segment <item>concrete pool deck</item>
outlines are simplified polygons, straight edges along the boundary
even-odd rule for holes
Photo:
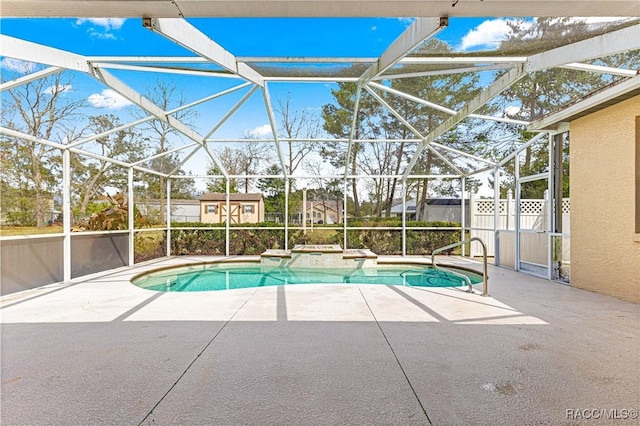
[[[640,306],[507,270],[489,266],[489,298],[466,293],[458,289],[358,285],[305,285],[197,293],[158,293],[134,287],[128,279],[145,270],[204,258],[191,257],[166,259],[79,280],[1,297],[1,425],[157,425],[174,424],[197,425],[488,425],[637,424],[631,417],[640,409]],[[448,256],[442,260],[479,268],[480,264]]]

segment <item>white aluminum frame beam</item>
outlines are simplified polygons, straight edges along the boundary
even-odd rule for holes
[[[399,120],[413,133],[417,136],[424,140],[424,136],[399,113],[394,109],[371,88],[366,85],[363,87],[379,102],[386,108]],[[466,175],[463,171],[448,159],[436,150],[430,147],[429,149],[439,158],[455,171],[457,173],[461,175]],[[403,174],[403,176],[403,182],[405,179]]]
[[[564,109],[557,113],[541,119],[532,123],[527,130],[531,131],[552,130],[558,130],[554,128],[574,115],[589,109],[602,103],[622,95],[630,91],[640,89],[640,75],[617,84],[593,95]]]
[[[403,98],[434,109],[451,115],[458,113],[454,110],[431,102],[392,88],[375,82],[369,82],[368,86],[377,88],[378,89],[398,96]],[[518,120],[502,117],[498,117],[476,114],[470,114],[468,117],[500,122],[522,125],[526,126],[530,124],[528,121]]]
[[[550,179],[550,172],[545,172],[532,175],[525,176],[518,179],[519,183],[524,183],[531,182],[539,180],[548,179]]]
[[[596,58],[604,57],[631,50],[640,49],[640,24],[638,24],[591,38],[566,45],[537,54],[530,56],[525,65],[525,72],[533,72],[541,70]]]
[[[561,66],[561,68],[590,72],[620,76],[625,77],[633,77],[639,74],[640,70],[625,69],[603,66],[589,64],[577,63],[572,63]]]
[[[412,51],[419,45],[439,32],[443,29],[448,26],[448,18],[443,17],[439,18],[418,18],[384,51],[375,64],[369,67],[361,76],[359,82],[363,84],[371,80],[393,66]]]
[[[376,57],[302,57],[298,56],[282,57],[277,56],[261,57],[248,56],[242,57],[239,56],[235,58],[239,61],[247,63],[320,63],[324,64],[333,63],[374,63],[379,59]]]
[[[203,146],[201,145],[197,145],[195,149],[191,151],[188,155],[167,174],[168,179],[169,178],[182,168],[183,165],[196,154],[199,150],[203,148]]]
[[[281,142],[329,142],[346,143],[350,142],[348,138],[290,138],[280,137],[277,139]],[[258,142],[273,142],[274,138],[231,138],[215,139],[209,138],[207,142],[241,143]],[[421,139],[390,139],[387,138],[383,139],[353,139],[353,143],[391,143],[395,142],[399,143],[404,142],[412,142],[416,143],[421,141]]]
[[[108,130],[82,139],[71,144],[67,147],[74,147],[91,141],[118,131],[126,129],[151,120],[157,117],[153,115],[150,115],[146,117]],[[252,84],[247,82],[222,91],[221,91],[206,97],[165,112],[165,115],[170,115],[216,98],[248,86]],[[165,154],[160,155],[154,155],[153,158],[157,158]],[[150,157],[142,162],[150,161]],[[137,162],[133,164],[139,164]]]
[[[20,60],[42,64],[88,73],[91,71],[89,63],[84,56],[47,46],[0,34],[0,46],[2,46],[2,56],[5,56]]]
[[[467,103],[462,109],[431,132],[423,141],[406,168],[404,176],[408,175],[426,146],[463,120],[494,97],[523,77],[528,73],[594,58],[612,55],[625,51],[640,48],[640,25],[635,25],[571,44],[530,56],[525,63],[507,72],[475,98]]]
[[[400,121],[402,122],[404,126],[408,129],[414,134],[421,139],[424,139],[424,137],[420,131],[419,131],[410,123],[399,113],[392,107],[378,94],[368,85],[365,85],[364,88],[368,92],[382,105],[393,115]]]
[[[134,219],[135,221],[134,208],[135,210],[134,201],[134,177],[133,168],[129,167],[127,175],[127,202],[128,210],[127,214],[128,232],[128,265],[132,267],[135,263],[135,226]]]
[[[131,88],[104,69],[94,69],[96,78],[117,92],[157,118],[171,125],[174,129],[190,139],[204,146],[205,145],[204,138],[174,117],[169,115],[159,107],[141,94]],[[214,161],[224,175],[228,175],[227,171],[217,157],[207,150]]]
[[[4,127],[0,127],[0,133],[29,141],[38,143],[62,150],[67,150],[74,153],[103,161],[128,168],[132,167],[129,163],[90,152],[81,150],[77,148],[71,148],[66,145],[40,138]],[[144,172],[154,174],[159,176],[166,177],[166,174],[147,169],[143,167],[135,166],[134,169]]]
[[[151,66],[131,65],[118,63],[96,62],[92,62],[92,66],[101,68],[112,69],[147,72],[176,74],[208,77],[242,79],[242,77],[235,74],[220,71],[194,70],[176,67],[165,67]]]
[[[370,87],[376,88],[382,91],[384,91],[414,102],[448,114],[454,115],[456,111],[451,109],[429,101],[420,98],[406,93],[382,84],[373,82],[369,82],[367,85]]]
[[[268,77],[264,77],[264,81],[286,83],[290,82],[299,83],[317,83],[330,82],[334,83],[341,82],[358,82],[360,78],[356,77],[341,77],[337,76],[333,77],[325,77],[321,76],[313,77],[286,76],[279,77],[277,76]]]
[[[245,103],[253,94],[258,89],[258,85],[254,85],[228,112],[219,120],[217,124],[213,126],[213,127],[202,139],[206,140],[214,133]]]
[[[246,64],[236,60],[235,56],[212,40],[198,29],[185,20],[180,18],[143,18],[143,26],[171,40],[175,43],[211,61],[233,73],[261,87],[265,84],[261,75]]]
[[[132,163],[131,162],[131,166],[136,166],[140,164],[143,164],[149,161],[166,156],[167,155],[175,153],[183,150],[197,145],[202,146],[197,142],[193,142],[186,145],[162,152],[156,154],[137,161]]]
[[[278,135],[277,124],[273,110],[269,89],[266,82],[262,88],[263,98],[265,105],[266,112],[269,120],[269,124],[271,128],[273,139],[281,166],[281,169],[285,180],[290,172],[287,168],[286,165],[280,144],[279,136]]]
[[[173,64],[184,63],[196,63],[194,64],[210,63],[211,61],[206,58],[199,56],[124,56],[120,55],[118,56],[87,56],[87,60],[93,63],[140,63],[169,63]]]
[[[491,65],[457,68],[423,71],[388,74],[389,73],[382,74],[372,79],[372,81],[390,80],[402,78],[408,78],[439,75],[449,75],[474,72],[483,72],[497,70],[501,70],[513,68],[513,64],[504,65],[498,64],[496,65]]]
[[[63,214],[63,282],[69,282],[71,279],[71,210],[71,180],[70,151],[65,149],[62,153],[62,180],[63,204],[62,208]]]
[[[266,178],[277,179],[318,179],[318,175],[302,174],[290,175],[285,178],[283,174],[277,175],[268,175],[264,174],[248,175],[231,175],[227,176],[231,179],[249,178],[256,179]],[[400,174],[373,174],[369,175],[347,174],[346,179],[399,179],[403,176]],[[410,175],[408,179],[457,179],[465,176],[458,174],[419,174],[415,175]],[[211,178],[222,179],[226,177],[222,175],[173,175],[170,179],[209,179]],[[330,179],[342,179],[346,176],[342,174],[324,175],[321,178]],[[466,175],[471,176],[472,174]]]
[[[96,78],[144,110],[150,113],[156,118],[165,122],[190,139],[203,144],[203,138],[198,134],[187,126],[175,118],[169,115],[154,103],[138,92],[130,87],[120,80],[104,69],[99,69],[95,68],[95,74]]]
[[[64,69],[60,67],[51,67],[38,71],[37,71],[10,81],[0,84],[0,92],[11,89],[48,76],[54,74],[58,73],[63,71]]]
[[[527,148],[532,145],[546,135],[546,133],[542,132],[532,138],[524,144],[520,146],[514,151],[498,162],[497,167],[501,167],[510,161],[518,155],[523,150]]]
[[[244,56],[235,56],[236,61],[246,63],[330,63],[373,63],[377,61],[378,57],[306,57],[294,56],[288,57],[274,56],[266,57]],[[90,62],[109,63],[169,63],[173,64],[184,63],[200,64],[205,63],[210,63],[210,60],[201,56],[88,56],[87,58]]]
[[[464,152],[445,145],[440,144],[432,141],[431,145],[440,149],[444,150],[475,160],[489,164],[495,167],[496,162]]]
[[[429,150],[457,173],[462,176],[466,176],[466,173],[464,172],[451,161],[442,154],[435,149],[430,143],[428,146],[427,144],[427,149]]]
[[[523,69],[524,64],[509,71],[495,81],[490,86],[469,102],[459,111],[456,114],[445,121],[424,138],[408,165],[403,175],[403,180],[408,176],[426,147],[433,141],[448,131],[453,127],[465,119],[476,110],[484,105],[500,93],[525,76]]]
[[[362,86],[358,83],[355,96],[355,100],[352,119],[347,148],[346,155],[345,154],[344,172],[345,198],[346,200],[346,193],[348,185],[347,180],[353,147],[354,136],[358,125],[357,117],[359,112],[359,106],[361,98],[362,92]],[[343,216],[343,221],[346,227],[346,202],[345,204],[345,213]],[[345,238],[345,251],[346,249],[346,236]],[[306,224],[306,213],[304,219]],[[306,206],[304,206],[305,210],[306,211]]]
[[[69,148],[75,147],[95,140],[113,133],[133,127],[139,124],[141,124],[156,118],[155,116],[151,115],[144,118],[128,123],[118,126],[112,128],[108,130],[83,138],[72,143],[67,146]]]
[[[526,62],[527,58],[526,56],[515,56],[511,57],[505,56],[480,56],[474,57],[462,56],[458,57],[454,56],[420,57],[413,57],[409,56],[401,59],[398,62],[402,64],[429,64],[433,65],[438,64],[442,65],[447,64],[516,64]]]

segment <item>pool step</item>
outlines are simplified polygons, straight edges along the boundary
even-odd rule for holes
[[[373,267],[377,265],[377,254],[374,253],[367,249],[356,249],[344,250],[338,245],[296,245],[292,250],[268,250],[261,254],[261,264],[267,266],[310,268],[354,268],[354,262],[357,262],[356,268]]]

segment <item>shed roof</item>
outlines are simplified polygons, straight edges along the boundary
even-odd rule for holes
[[[259,201],[263,199],[263,193],[231,193],[229,200],[232,201]],[[205,193],[198,199],[201,201],[226,201],[226,194],[222,193]]]

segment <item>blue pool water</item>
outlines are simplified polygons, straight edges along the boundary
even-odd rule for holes
[[[157,291],[186,292],[224,290],[283,285],[310,284],[368,284],[403,285],[421,287],[450,287],[465,286],[466,282],[460,277],[434,268],[409,265],[401,266],[379,266],[375,268],[349,269],[313,269],[268,267],[257,264],[225,263],[217,263],[179,267],[153,272],[134,278],[131,282],[142,288]],[[455,272],[466,274],[474,284],[483,281],[479,275],[460,270]]]

